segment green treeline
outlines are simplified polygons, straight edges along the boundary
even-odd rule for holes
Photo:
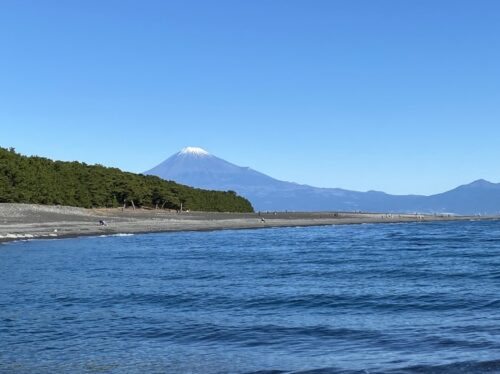
[[[88,165],[84,163],[55,161],[37,156],[29,157],[18,154],[14,149],[0,148],[0,202],[45,204],[50,205],[64,205],[89,208],[94,207],[119,207],[125,204],[140,207],[155,207],[169,209],[180,209],[182,203],[183,209],[199,211],[240,212],[252,212],[253,209],[249,201],[231,192],[211,191],[193,188],[162,179],[155,176],[146,176],[122,171],[116,168],[110,168],[99,165]]]

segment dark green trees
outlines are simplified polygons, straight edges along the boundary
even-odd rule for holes
[[[179,209],[182,203],[184,209],[203,211],[242,212],[250,212],[254,209],[248,201],[232,192],[210,191],[192,188],[152,176],[147,176],[125,172],[115,168],[108,168],[101,165],[87,165],[83,163],[54,161],[39,157],[28,157],[18,154],[12,149],[0,148],[0,202],[34,203],[39,204],[66,205],[82,207],[114,207],[126,205],[134,205],[138,207],[151,207]]]

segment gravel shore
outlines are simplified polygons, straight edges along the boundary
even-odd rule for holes
[[[0,242],[39,238],[54,238],[99,235],[109,235],[123,233],[139,233],[177,231],[192,231],[230,229],[243,229],[273,227],[330,225],[343,224],[438,221],[449,220],[497,219],[500,217],[483,217],[435,215],[354,213],[328,212],[318,212],[306,213],[302,212],[230,213],[195,212],[184,212],[180,213],[161,210],[127,209],[88,209],[60,206],[48,206],[28,204],[0,204]],[[99,225],[100,220],[104,220],[108,226]]]

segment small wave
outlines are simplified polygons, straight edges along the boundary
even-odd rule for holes
[[[500,360],[493,360],[489,361],[469,361],[457,362],[440,365],[416,365],[392,369],[378,369],[370,370],[366,369],[356,370],[342,369],[335,367],[330,367],[314,369],[310,369],[295,371],[286,371],[272,370],[253,372],[247,374],[264,373],[278,373],[301,374],[487,374],[500,374]]]
[[[124,237],[133,236],[136,234],[128,233],[118,233],[114,234],[101,235],[98,237]]]
[[[493,360],[491,361],[470,361],[458,362],[441,365],[418,365],[391,371],[388,373],[415,374],[413,373],[451,374],[466,374],[500,373],[500,360]]]

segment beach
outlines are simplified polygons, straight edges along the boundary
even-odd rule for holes
[[[488,217],[440,215],[402,214],[334,212],[267,212],[251,213],[179,212],[162,210],[128,209],[115,208],[105,209],[88,209],[60,206],[49,206],[29,204],[0,204],[0,242],[28,239],[60,238],[71,237],[179,231],[199,231],[229,229],[250,229],[272,227],[313,226],[346,224],[379,223],[418,222],[481,219],[498,219],[494,216]],[[104,221],[105,225],[99,224]]]

